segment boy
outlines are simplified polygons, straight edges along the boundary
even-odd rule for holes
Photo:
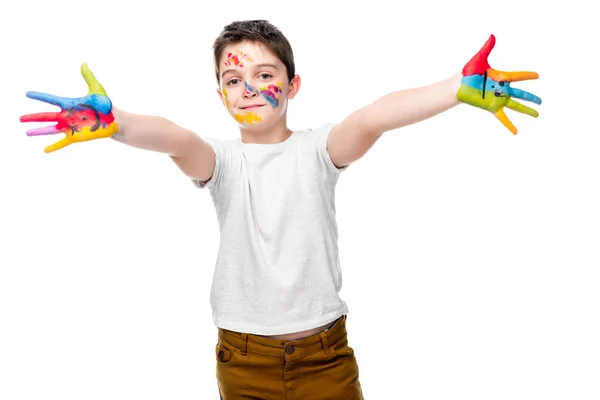
[[[512,100],[514,96],[541,104],[536,96],[510,87],[509,81],[538,78],[534,72],[509,73],[491,69],[486,59],[494,44],[493,36],[459,74],[425,87],[391,93],[351,114],[339,124],[326,124],[313,130],[291,131],[286,122],[288,102],[298,94],[302,82],[295,71],[292,49],[284,35],[268,21],[236,21],[226,27],[214,43],[215,76],[219,87],[217,91],[224,106],[240,127],[241,139],[233,141],[203,138],[160,117],[134,115],[113,107],[104,90],[84,64],[82,72],[90,88],[88,96],[77,99],[66,99],[39,93],[28,93],[29,97],[59,105],[64,111],[23,116],[20,121],[56,121],[58,125],[28,131],[30,135],[65,132],[68,136],[45,150],[54,151],[75,142],[110,137],[131,146],[168,154],[197,187],[209,189],[217,212],[221,239],[211,292],[211,300],[214,322],[218,329],[218,340],[215,348],[217,381],[221,399],[363,399],[357,362],[348,341],[345,322],[349,307],[338,295],[342,282],[338,256],[334,193],[338,177],[351,164],[363,156],[385,132],[432,117],[463,102],[492,112],[515,134],[515,129],[502,110],[505,106],[537,117],[537,112]]]

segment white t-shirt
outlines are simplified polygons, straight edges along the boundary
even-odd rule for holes
[[[216,151],[216,164],[212,178],[206,183],[193,181],[198,188],[209,188],[215,206],[220,232],[220,245],[214,272],[210,298],[214,322],[217,327],[250,334],[265,335],[285,334],[311,329],[325,324],[348,312],[347,304],[339,297],[342,279],[338,255],[338,236],[335,206],[335,189],[340,173],[348,167],[339,169],[333,163],[326,149],[327,137],[334,124],[327,124],[315,130],[296,131],[283,143],[271,144],[243,143],[240,139],[232,140],[206,139]]]

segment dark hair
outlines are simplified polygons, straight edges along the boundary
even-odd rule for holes
[[[291,81],[295,74],[295,66],[292,48],[289,42],[280,30],[265,20],[247,20],[232,22],[224,28],[213,44],[214,58],[214,64],[217,82],[220,83],[220,72],[219,61],[226,46],[244,41],[248,41],[263,44],[278,57],[285,66],[287,71],[288,81]]]

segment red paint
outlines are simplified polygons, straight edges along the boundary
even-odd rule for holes
[[[92,109],[74,109],[72,110],[66,110],[57,113],[49,112],[26,115],[20,118],[21,122],[56,122],[56,128],[66,133],[72,134],[75,132],[81,131],[84,127],[88,127],[92,130],[101,129],[114,122],[114,117],[113,113],[106,115],[98,112]]]
[[[463,76],[475,75],[476,74],[482,75],[491,68],[488,62],[488,57],[495,45],[495,39],[494,35],[490,35],[490,37],[480,50],[464,67],[462,72]]]

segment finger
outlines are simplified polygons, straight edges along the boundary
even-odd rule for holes
[[[515,111],[537,118],[539,115],[538,111],[535,110],[529,107],[511,99],[510,98],[505,106]]]
[[[539,97],[532,94],[523,90],[511,87],[510,89],[510,93],[511,97],[521,99],[523,100],[532,102],[536,104],[541,105],[542,101]]]
[[[49,135],[59,133],[62,131],[59,129],[57,129],[57,125],[52,125],[54,126],[50,126],[35,128],[31,129],[26,132],[27,136],[32,136]]]
[[[59,106],[63,110],[73,109],[80,110],[82,109],[81,104],[86,104],[91,106],[104,114],[109,114],[112,109],[112,103],[109,98],[103,95],[89,95],[77,98],[66,98],[38,92],[27,92],[27,97],[37,100],[43,101],[47,103]]]
[[[502,81],[511,82],[515,82],[520,81],[538,79],[540,74],[530,71],[523,71],[509,72],[490,69],[488,72],[488,77],[498,82]]]
[[[495,36],[491,34],[489,38],[477,54],[473,56],[471,60],[465,65],[462,72],[463,76],[476,75],[474,74],[483,75],[490,67],[488,61],[488,57],[495,45]]]
[[[58,117],[59,113],[51,112],[46,112],[42,113],[38,113],[25,115],[20,117],[20,121],[23,122],[58,122]]]
[[[67,146],[72,143],[66,138],[63,138],[63,139],[51,145],[46,147],[44,150],[45,153],[49,153],[63,148]]]
[[[503,125],[509,129],[512,133],[516,135],[517,134],[517,130],[516,128],[508,118],[502,108],[499,108],[494,114],[498,120],[503,123]]]
[[[51,94],[44,93],[32,91],[26,93],[27,97],[32,99],[42,101],[54,105],[58,106],[62,109],[72,108],[75,103],[73,99],[51,95]]]
[[[105,90],[95,77],[85,62],[81,67],[81,73],[89,88],[88,95],[97,94],[103,95],[104,96],[108,96]]]

